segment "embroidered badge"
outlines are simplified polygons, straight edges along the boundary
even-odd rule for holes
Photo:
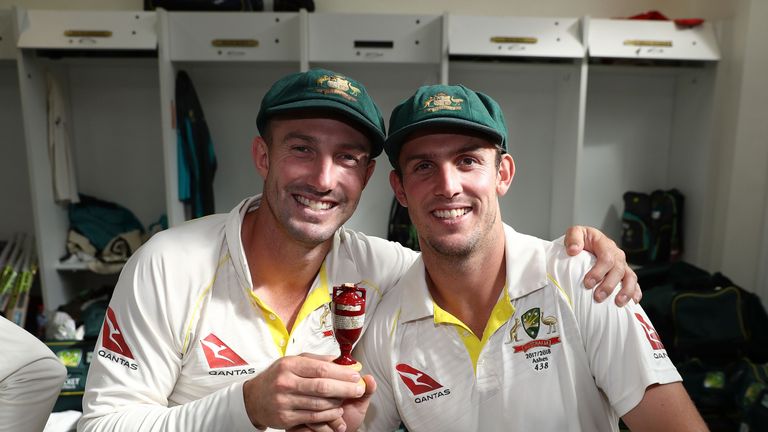
[[[530,339],[521,344],[513,346],[514,353],[521,353],[535,371],[543,371],[549,369],[552,352],[552,346],[561,342],[557,327],[558,321],[556,317],[551,315],[542,317],[542,312],[540,307],[529,308],[519,319],[516,318],[510,330],[510,342],[521,342],[518,331],[521,326],[525,333]],[[542,328],[542,326],[546,326],[546,334],[548,337],[537,339]]]
[[[349,80],[341,76],[336,75],[332,76],[326,75],[322,75],[316,82],[319,88],[316,89],[317,92],[325,94],[335,94],[341,96],[346,99],[353,102],[357,102],[357,98],[360,94],[360,89],[351,84]]]
[[[430,112],[434,112],[444,110],[448,110],[455,111],[463,109],[463,99],[453,97],[443,92],[440,92],[430,97],[424,102],[423,110]]]

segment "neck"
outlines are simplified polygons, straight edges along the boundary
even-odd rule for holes
[[[332,244],[332,239],[316,245],[307,245],[294,240],[278,227],[274,218],[262,200],[262,206],[246,214],[241,229],[241,238],[248,264],[254,293],[279,316],[288,330],[292,329],[295,319]]]
[[[488,238],[488,243],[464,257],[449,257],[437,254],[434,250],[422,250],[422,258],[424,262],[428,287],[433,299],[439,306],[459,319],[471,329],[476,336],[481,337],[492,311],[498,300],[506,281],[505,252],[505,237],[501,223],[494,225],[494,230]]]

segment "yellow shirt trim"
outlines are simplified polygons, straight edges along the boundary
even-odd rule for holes
[[[182,355],[186,354],[188,348],[193,325],[199,312],[200,306],[215,282],[222,265],[230,259],[230,255],[226,254],[218,263],[216,271],[212,280],[205,288],[198,298],[193,309],[193,311],[186,327],[184,339],[181,351]]]
[[[310,292],[303,303],[292,329],[290,333],[279,315],[274,312],[269,306],[264,303],[250,290],[251,297],[262,312],[274,343],[283,357],[294,329],[298,328],[300,323],[315,310],[331,301],[327,280],[327,273],[325,263],[322,263],[319,273],[319,285]]]
[[[573,303],[569,295],[563,290],[559,284],[551,275],[547,274],[548,279],[552,282],[566,299],[571,308],[572,310],[573,308]]]
[[[462,321],[443,309],[433,302],[434,316],[434,322],[437,324],[446,324],[453,325],[463,343],[464,343],[473,365],[473,369],[476,373],[477,363],[483,348],[491,336],[508,321],[510,320],[514,313],[514,308],[511,304],[506,285],[501,297],[493,309],[480,340]]]

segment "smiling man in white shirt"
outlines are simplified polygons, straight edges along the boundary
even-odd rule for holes
[[[402,421],[410,432],[530,430],[559,431],[617,431],[619,416],[635,431],[702,431],[707,429],[682,386],[681,379],[642,308],[633,302],[622,308],[595,302],[583,286],[584,276],[595,259],[586,252],[570,258],[562,245],[521,234],[502,222],[498,199],[508,191],[516,169],[507,149],[507,128],[499,105],[489,97],[462,86],[424,86],[393,110],[385,149],[394,168],[389,178],[398,201],[407,208],[418,233],[422,254],[380,305],[355,354],[378,383],[365,419],[365,431],[393,431]]]

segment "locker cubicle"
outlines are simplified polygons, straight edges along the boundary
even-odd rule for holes
[[[624,207],[622,196],[626,190],[649,193],[656,189],[678,189],[685,197],[684,220],[684,260],[705,267],[703,252],[709,243],[706,237],[706,225],[715,194],[712,183],[713,161],[712,113],[716,67],[719,54],[712,24],[706,23],[692,28],[677,26],[673,22],[596,19],[589,19],[588,24],[589,55],[590,59],[585,124],[584,144],[579,167],[579,195],[575,221],[599,227],[615,240],[621,237],[621,217]]]
[[[414,93],[419,86],[440,83],[444,60],[443,17],[439,15],[348,14],[314,13],[309,15],[308,45],[309,67],[322,67],[353,77],[364,84],[382,111],[386,124],[393,108],[400,102]],[[367,234],[386,238],[390,208],[394,196],[388,178],[392,167],[383,153],[377,160],[376,170],[365,190],[355,213],[345,226]]]
[[[179,201],[177,170],[177,138],[173,119],[176,74],[183,69],[190,76],[201,104],[214,145],[217,161],[217,170],[214,180],[216,212],[228,212],[244,198],[262,192],[262,181],[253,164],[251,156],[251,142],[258,134],[256,119],[261,99],[273,82],[282,76],[302,70],[302,55],[306,13],[170,12],[158,11],[160,39],[160,71],[166,180],[165,184],[170,224],[177,225],[185,220],[184,207]]]
[[[560,236],[573,221],[577,164],[583,123],[582,110],[586,74],[582,22],[577,18],[536,18],[451,15],[449,23],[449,64],[448,81],[452,84],[462,84],[493,97],[503,109],[509,130],[509,151],[515,160],[516,172],[510,189],[501,202],[503,219],[518,231],[548,239]]]
[[[54,202],[51,168],[48,159],[47,73],[60,82],[63,103],[70,107],[69,134],[79,192],[122,205],[132,211],[145,226],[157,221],[166,210],[163,189],[163,173],[156,46],[155,14],[146,12],[36,11],[17,9],[15,19],[18,55],[18,80],[20,87],[27,154],[30,161],[30,179],[33,213],[44,299],[47,309],[52,310],[71,299],[82,289],[105,284],[114,284],[116,276],[98,277],[81,264],[59,263],[64,254],[68,228],[67,207]]]

